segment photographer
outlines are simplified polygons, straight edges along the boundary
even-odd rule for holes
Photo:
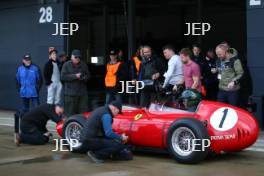
[[[78,50],[73,50],[71,56],[71,60],[65,63],[62,68],[61,75],[61,79],[64,83],[64,93],[65,97],[64,98],[65,114],[68,116],[86,111],[88,106],[88,101],[87,82],[90,77],[90,73],[86,64],[82,61],[81,60],[81,52]]]
[[[143,107],[148,107],[152,101],[156,100],[155,99],[156,94],[155,89],[155,83],[156,83],[163,77],[160,75],[163,75],[165,70],[165,66],[164,61],[160,58],[153,54],[152,49],[150,46],[144,46],[142,49],[143,53],[143,57],[139,73],[139,80],[144,82],[144,87],[141,92],[140,99],[140,106]]]

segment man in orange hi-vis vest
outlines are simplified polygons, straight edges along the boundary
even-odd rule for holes
[[[116,101],[122,102],[122,95],[118,93],[118,92],[120,88],[120,82],[118,81],[123,81],[122,76],[124,75],[123,72],[124,72],[122,68],[123,64],[122,62],[118,61],[117,56],[117,54],[115,50],[111,50],[109,54],[110,58],[110,60],[107,65],[106,68],[105,84],[106,90],[106,97],[105,104],[109,104],[114,100],[118,100]]]
[[[136,76],[138,77],[140,67],[141,63],[140,52],[142,51],[139,51],[143,49],[141,48],[139,49],[138,50],[136,54],[132,59],[133,59],[134,67],[135,65]]]
[[[132,82],[133,80],[132,85],[134,86],[136,85],[136,81],[138,81],[138,80],[140,69],[141,64],[142,60],[143,53],[142,52],[143,47],[141,46],[140,46],[137,51],[135,55],[132,58],[130,62],[129,69],[130,69],[129,78]],[[134,94],[130,94],[129,100],[129,104],[139,105],[139,93],[133,93]],[[132,91],[134,92],[134,89],[132,88],[133,89]]]

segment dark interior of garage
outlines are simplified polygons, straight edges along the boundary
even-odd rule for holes
[[[107,59],[107,52],[112,48],[124,50],[126,60],[131,57],[135,52],[137,47],[143,44],[147,44],[152,46],[157,55],[162,56],[162,46],[169,43],[174,45],[178,52],[182,47],[189,47],[193,44],[200,44],[204,52],[209,49],[214,49],[217,44],[223,41],[229,42],[231,46],[238,50],[241,60],[246,61],[246,5],[244,1],[236,0],[177,0],[138,0],[134,1],[120,0],[113,0],[109,1],[103,0],[70,0],[68,15],[69,22],[79,23],[80,27],[76,34],[69,37],[67,45],[68,52],[75,48],[81,49],[85,60],[89,63],[92,56],[101,56]],[[92,83],[89,89],[98,91],[103,90],[104,84],[104,74],[105,66],[89,64],[90,69],[93,73]],[[211,30],[202,36],[186,36],[187,26],[185,23],[194,23],[197,22],[205,22],[211,24]],[[250,91],[247,85],[245,97],[243,102],[246,102]]]
[[[205,50],[215,47],[220,41],[228,41],[234,47],[238,49],[243,56],[245,55],[246,45],[246,13],[245,9],[246,4],[242,1],[236,0],[216,0],[212,1],[206,0],[181,0],[177,1],[173,0],[166,0],[162,1],[156,0],[138,0],[134,2],[133,14],[134,16],[133,25],[133,34],[135,42],[133,48],[143,44],[148,44],[152,46],[156,52],[160,53],[162,46],[168,43],[174,44],[177,49],[196,43],[200,43]],[[128,28],[129,24],[128,15],[129,5],[127,0],[113,0],[109,1],[97,0],[89,0],[85,1],[79,0],[70,0],[69,15],[70,22],[78,22],[81,27],[77,34],[71,37],[69,43],[69,48],[80,48],[85,52],[86,56],[101,55],[105,55],[105,52],[111,47],[118,47],[124,50],[128,49]],[[207,22],[211,24],[212,28],[205,36],[187,36],[183,35],[187,31],[185,23],[192,23],[194,22]]]

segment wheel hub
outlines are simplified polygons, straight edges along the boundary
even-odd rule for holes
[[[70,146],[76,148],[74,147],[79,147],[81,145],[80,140],[82,126],[79,123],[75,122],[70,122],[67,126],[65,130],[65,137],[68,142],[68,143]],[[75,141],[77,140],[78,142]]]
[[[183,156],[187,156],[191,154],[193,149],[192,140],[195,139],[195,136],[191,129],[190,129],[186,127],[179,127],[174,131],[171,139],[172,141],[172,146],[175,152],[180,155]]]

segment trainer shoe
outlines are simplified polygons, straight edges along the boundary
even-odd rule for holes
[[[53,136],[53,134],[51,132],[47,132],[42,135],[49,137],[47,138],[49,138]]]
[[[104,160],[98,159],[92,151],[88,151],[87,154],[88,156],[94,163],[99,164],[104,162]]]

